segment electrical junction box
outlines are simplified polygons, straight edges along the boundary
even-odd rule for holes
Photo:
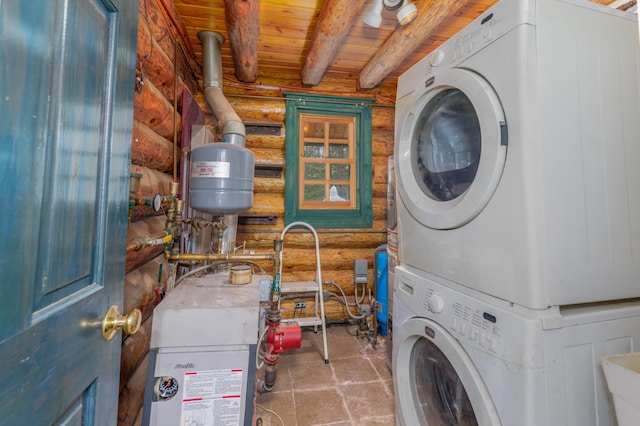
[[[368,281],[368,264],[367,260],[361,259],[356,259],[354,262],[354,282],[357,284],[366,284]]]
[[[259,289],[262,276],[254,276],[249,284],[230,284],[228,274],[212,274],[202,277],[190,277],[185,279],[154,309],[142,425],[178,426],[195,424],[205,426],[232,425],[252,425],[256,368],[256,353],[258,340],[260,313]]]

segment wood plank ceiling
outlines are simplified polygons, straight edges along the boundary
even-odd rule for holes
[[[201,60],[201,46],[196,34],[202,30],[211,30],[222,34],[227,41],[222,45],[222,64],[225,77],[236,75],[239,80],[251,82],[266,77],[301,80],[305,86],[315,86],[324,78],[349,79],[357,81],[356,87],[371,88],[381,85],[395,85],[399,75],[494,4],[498,0],[417,0],[416,5],[419,10],[419,17],[413,22],[403,27],[398,24],[395,11],[383,10],[381,28],[373,28],[364,24],[362,18],[371,5],[372,0],[173,0],[174,5],[186,27],[190,43],[197,60]],[[257,68],[253,75],[243,75],[242,70],[235,69],[227,24],[246,29],[242,7],[249,7],[260,10],[257,15],[259,20],[256,47]],[[352,21],[346,23],[345,35],[335,49],[327,39],[327,31],[339,32],[340,20],[349,20],[350,12],[344,8],[354,8]],[[329,62],[325,67],[317,66],[313,69],[305,69],[305,59],[310,55],[316,55],[312,59],[317,62],[322,50],[330,58],[319,58]],[[323,40],[322,33],[314,36],[326,44],[312,47],[313,33],[321,28],[325,31]],[[328,12],[340,11],[340,19],[327,21]],[[597,3],[615,6],[616,0],[590,0]],[[446,16],[439,20],[437,15],[445,10]],[[385,55],[375,55],[381,48]],[[225,22],[225,2],[228,16]],[[245,65],[250,68],[250,63],[246,60]]]

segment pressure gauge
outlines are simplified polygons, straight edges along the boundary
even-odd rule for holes
[[[152,206],[154,210],[155,211],[159,211],[161,207],[162,202],[162,198],[160,194],[155,194],[153,197],[152,202]]]
[[[173,397],[177,394],[178,390],[178,382],[175,378],[168,376],[158,377],[156,382],[154,391],[158,396],[160,400],[165,400],[169,399]]]
[[[391,11],[396,10],[403,4],[404,0],[383,0],[383,4],[385,8],[386,9]]]

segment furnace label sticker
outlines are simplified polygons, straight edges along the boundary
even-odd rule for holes
[[[242,395],[243,369],[225,369],[221,370],[193,371],[185,372],[184,381],[181,422],[181,426],[234,426],[240,423]]]
[[[221,178],[230,178],[230,162],[201,161],[197,161],[192,164],[191,173],[192,178],[204,177]]]

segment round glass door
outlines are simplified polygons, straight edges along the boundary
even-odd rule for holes
[[[396,108],[400,111],[407,111],[397,122],[399,127],[395,156],[399,195],[413,216],[425,226],[436,229],[452,229],[468,223],[487,205],[497,186],[505,163],[507,144],[507,127],[501,105],[491,86],[479,76],[469,71],[458,69],[449,69],[434,77],[432,85],[416,92],[414,96],[402,101],[413,103],[406,108]]]
[[[445,426],[500,425],[500,419],[482,378],[473,362],[459,342],[437,323],[425,318],[413,317],[398,327],[394,334],[393,363],[394,388],[396,396],[396,406],[398,423],[405,426],[421,425]]]
[[[417,414],[421,424],[437,426],[477,426],[478,423],[467,393],[461,380],[451,364],[440,350],[431,342],[424,338],[418,338],[414,344],[411,355],[410,368],[414,371],[411,375],[411,387]]]
[[[480,125],[473,105],[467,96],[458,89],[452,88],[440,92],[429,101],[418,117],[412,139],[413,169],[415,177],[423,192],[436,201],[448,201],[463,195],[476,177],[481,151]]]

